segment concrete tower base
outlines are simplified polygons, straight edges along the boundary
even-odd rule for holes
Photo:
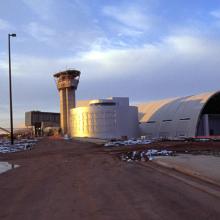
[[[57,88],[59,92],[60,98],[60,121],[61,125],[62,133],[70,135],[70,110],[75,107],[75,91],[77,88],[79,80],[80,75],[80,71],[76,70],[67,70],[54,74],[54,76],[56,80]]]

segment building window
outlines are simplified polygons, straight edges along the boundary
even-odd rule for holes
[[[109,102],[101,102],[103,103],[98,103],[90,104],[90,106],[115,106],[116,104],[117,103]]]
[[[178,119],[183,121],[186,120],[190,120],[190,118],[180,118],[182,119]]]

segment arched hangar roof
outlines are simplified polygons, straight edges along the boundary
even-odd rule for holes
[[[169,137],[173,138],[176,137],[195,137],[200,116],[204,108],[210,99],[220,94],[220,92],[209,92],[201,94],[184,97],[180,97],[161,100],[144,103],[138,105],[139,117],[140,126],[141,134],[152,137]]]

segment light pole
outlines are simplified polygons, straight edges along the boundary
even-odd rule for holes
[[[10,118],[11,132],[10,139],[11,137],[11,142],[12,146],[14,144],[13,129],[13,113],[12,98],[12,88],[11,73],[11,54],[10,41],[10,37],[16,37],[16,34],[14,33],[10,34],[8,34],[8,45],[9,61],[9,88],[10,104]]]

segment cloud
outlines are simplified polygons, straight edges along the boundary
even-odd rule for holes
[[[31,57],[20,57],[15,63],[16,72],[24,77],[30,70],[26,66],[27,62],[31,67],[31,71],[35,76],[37,78],[43,77],[49,81],[52,76],[48,73],[52,73],[66,68],[70,68],[74,67],[82,70],[82,78],[86,81],[93,81],[97,80],[110,82],[121,77],[126,77],[131,80],[137,76],[147,80],[155,77],[155,80],[160,80],[161,75],[170,76],[170,74],[177,76],[181,74],[183,69],[187,70],[186,76],[191,74],[190,68],[200,70],[204,67],[203,74],[205,69],[210,68],[210,70],[216,67],[217,63],[217,59],[220,49],[220,41],[210,41],[208,39],[182,35],[184,36],[168,36],[160,42],[145,45],[137,48],[117,49],[104,49],[94,48],[88,52],[78,53],[77,55],[51,59]],[[218,72],[216,68],[213,73]]]
[[[107,41],[105,36],[99,29],[94,27],[92,28],[84,27],[83,29],[75,30],[71,27],[67,29],[60,30],[60,32],[56,31],[57,27],[45,25],[41,23],[37,22],[31,22],[24,26],[23,25],[23,29],[25,33],[25,35],[29,35],[39,43],[43,43],[48,45],[46,46],[48,46],[63,52],[70,51],[74,52],[77,51],[83,51],[88,50],[94,46],[98,44],[101,45],[101,42]]]
[[[53,68],[53,64],[58,72],[60,66],[53,60],[35,57],[30,57],[26,55],[22,56],[21,55],[17,56],[15,55],[13,60],[12,71],[13,98],[13,103],[15,126],[16,127],[23,121],[24,123],[24,115],[25,111],[36,110],[54,111],[58,111],[59,109],[58,95],[52,75],[55,71]],[[0,126],[9,127],[9,112],[8,108],[9,104],[8,79],[8,69],[3,69],[0,78],[1,85],[0,90]],[[5,64],[2,66],[6,66]]]
[[[12,27],[10,23],[7,21],[0,18],[0,30],[8,30]]]
[[[59,111],[59,98],[53,78],[53,73],[68,68],[75,68],[81,70],[82,73],[77,94],[77,99],[88,99],[115,96],[129,96],[132,101],[136,102],[175,96],[187,95],[202,92],[209,90],[217,90],[219,87],[219,72],[220,66],[218,57],[220,56],[220,41],[196,35],[178,34],[165,36],[162,40],[151,43],[145,43],[144,45],[137,47],[117,48],[111,47],[111,42],[101,40],[96,42],[88,51],[75,54],[51,58],[45,57],[16,54],[13,57],[13,76],[15,112],[17,118],[24,118],[24,111],[35,110]],[[8,89],[7,83],[0,86],[0,103],[2,106],[7,104],[7,99]],[[7,82],[7,61],[2,58],[6,55],[2,54],[0,65],[3,71],[0,77],[1,82]],[[103,48],[105,41],[107,46]],[[0,121],[4,120],[1,115]]]
[[[25,111],[34,110],[59,111],[59,98],[53,78],[53,73],[68,68],[75,68],[81,70],[82,74],[77,92],[77,99],[85,99],[115,96],[129,96],[135,102],[166,97],[186,95],[219,88],[219,68],[220,45],[219,34],[220,10],[207,11],[204,17],[192,12],[199,11],[190,6],[187,10],[178,11],[178,5],[165,5],[162,1],[144,0],[139,0],[128,3],[127,1],[111,1],[110,5],[103,5],[104,1],[73,0],[69,1],[45,0],[22,0],[23,4],[18,3],[13,14],[8,21],[0,19],[0,30],[10,29],[12,24],[17,26],[18,37],[13,45],[12,69],[15,119],[17,122],[23,120]],[[1,44],[1,49],[6,53],[0,53],[0,67],[1,71],[0,78],[0,122],[8,123],[8,67],[7,44]],[[2,9],[11,7],[8,2]],[[1,40],[5,40],[4,35]]]
[[[54,0],[44,0],[42,3],[42,0],[22,0],[24,4],[43,20],[49,20],[47,19],[51,18],[52,13],[51,12],[53,8],[53,6],[55,2]]]
[[[205,38],[201,38],[193,36],[185,35],[179,35],[175,36],[169,36],[164,39],[164,42],[168,50],[168,48],[170,48],[175,51],[179,54],[184,54],[187,56],[196,58],[197,55],[199,57],[204,55],[207,56],[210,54],[214,54],[212,53],[217,50],[212,51],[214,50],[213,49],[215,42]]]
[[[56,33],[53,29],[49,27],[36,22],[31,22],[24,28],[26,32],[26,33],[30,35],[37,40],[41,42],[53,43],[52,42],[52,38],[54,38],[56,34]]]
[[[128,28],[133,29],[134,29],[133,32],[135,31],[137,32],[144,31],[148,30],[151,26],[152,24],[152,20],[150,16],[145,12],[139,8],[134,6],[124,7],[109,6],[105,6],[102,11],[104,15],[109,17],[113,19],[113,20],[121,25],[125,26],[126,30],[125,33],[128,32]]]
[[[220,19],[220,9],[218,10],[214,10],[209,13],[214,17],[218,19]]]
[[[160,42],[149,44],[138,48],[116,49],[110,49],[103,51],[90,51],[81,55],[79,58],[72,59],[72,63],[77,65],[82,71],[82,80],[80,86],[81,93],[90,98],[96,98],[93,96],[129,96],[136,101],[145,101],[150,99],[189,94],[194,93],[218,89],[219,71],[220,66],[218,59],[220,52],[220,42],[200,37],[186,36],[168,36]]]
[[[213,25],[219,29],[220,27],[220,9],[216,9],[218,10],[211,11],[210,14],[214,19]]]

